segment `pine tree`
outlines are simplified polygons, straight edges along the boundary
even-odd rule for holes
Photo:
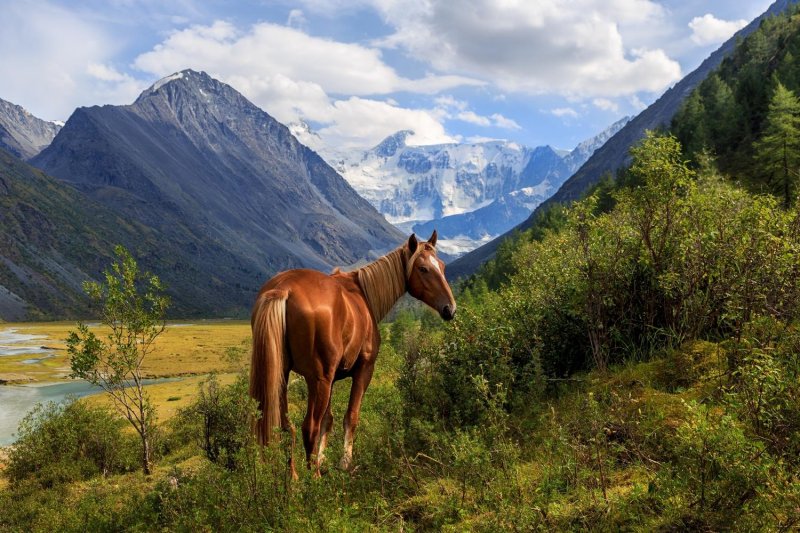
[[[686,100],[680,112],[677,116],[673,123],[672,129],[676,136],[685,148],[685,152],[689,157],[693,157],[708,147],[709,139],[707,124],[707,115],[701,92],[698,90],[692,92]]]
[[[781,195],[787,208],[791,206],[800,173],[800,100],[782,84],[778,83],[770,104],[764,127],[760,138],[755,144],[756,158],[761,165],[764,172],[775,188],[776,192]]]

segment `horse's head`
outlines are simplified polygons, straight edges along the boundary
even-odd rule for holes
[[[437,311],[444,320],[452,320],[456,311],[456,303],[444,273],[445,265],[436,255],[437,232],[435,230],[427,242],[419,242],[414,234],[410,236],[406,246],[407,261],[406,272],[408,293]]]

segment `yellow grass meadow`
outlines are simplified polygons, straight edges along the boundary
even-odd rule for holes
[[[158,411],[159,421],[167,420],[196,396],[199,384],[212,372],[218,373],[223,383],[233,382],[234,375],[245,363],[250,347],[250,321],[216,320],[195,321],[177,321],[168,323],[165,331],[156,341],[153,352],[148,355],[143,366],[143,373],[146,378],[181,378],[171,381],[148,385],[147,390]],[[69,332],[77,328],[76,322],[54,322],[50,323],[0,323],[0,332],[10,330],[20,334],[42,336],[29,344],[51,349],[53,355],[33,364],[24,362],[36,358],[42,358],[42,354],[26,353],[0,357],[0,380],[12,383],[48,383],[68,381],[70,372],[66,341]],[[108,333],[108,329],[100,326],[89,327],[102,339]],[[87,398],[90,403],[103,403],[108,401],[103,395],[95,395]]]

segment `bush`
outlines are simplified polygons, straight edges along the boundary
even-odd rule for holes
[[[4,474],[15,484],[27,480],[43,487],[49,487],[68,482],[87,479],[96,476],[128,471],[136,465],[136,451],[134,439],[122,432],[125,422],[106,409],[87,406],[84,402],[68,399],[60,403],[38,404],[21,422],[18,431],[18,439],[9,454],[9,462]]]
[[[796,467],[800,466],[800,370],[800,331],[795,327],[789,327],[769,317],[762,317],[745,326],[741,340],[729,342],[729,360],[732,382],[727,399],[742,420],[747,421],[755,436],[766,443],[770,451]]]
[[[663,498],[673,504],[679,526],[714,530],[729,529],[751,530],[767,517],[774,503],[764,496],[776,487],[769,479],[776,476],[779,467],[765,451],[762,443],[747,437],[743,426],[732,416],[720,408],[711,408],[689,402],[686,422],[679,427],[675,440],[675,461],[660,471],[656,485],[664,488]]]
[[[234,383],[228,386],[221,386],[216,375],[212,374],[207,381],[201,383],[197,400],[180,414],[177,431],[190,434],[199,445],[209,460],[230,469],[234,468],[237,454],[252,438],[251,422],[257,414],[257,409],[248,392],[248,380],[244,374],[240,374]]]

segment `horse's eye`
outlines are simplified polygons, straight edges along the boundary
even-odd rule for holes
[[[425,273],[429,272],[428,271],[428,268],[424,266],[420,266],[419,268],[420,272]]]

